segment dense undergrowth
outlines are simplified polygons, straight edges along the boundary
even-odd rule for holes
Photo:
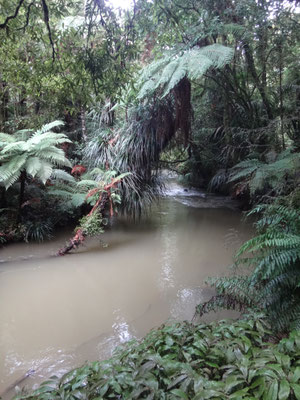
[[[116,350],[111,359],[100,362],[93,362],[69,372],[59,379],[54,377],[45,382],[31,394],[19,394],[15,400],[26,400],[92,399],[96,400],[107,399],[166,399],[170,400],[183,399],[204,400],[208,399],[221,400],[226,399],[271,400],[300,399],[300,331],[294,331],[281,340],[273,336],[264,319],[257,315],[235,321],[221,321],[208,324],[193,324],[186,322],[163,326],[150,332],[143,340],[130,342]]]
[[[61,254],[76,248],[86,236],[101,233],[108,218],[119,209],[134,217],[141,214],[157,194],[159,167],[168,168],[180,173],[182,182],[241,199],[246,210],[252,207],[258,214],[257,235],[243,245],[235,261],[235,266],[246,267],[239,275],[211,280],[217,291],[215,298],[197,309],[200,314],[218,307],[263,312],[273,332],[291,336],[276,344],[268,343],[269,333],[260,318],[205,326],[181,324],[153,331],[140,343],[130,344],[107,362],[91,364],[45,384],[30,399],[172,398],[205,399],[300,399],[299,333],[290,331],[300,328],[300,224],[299,220],[300,198],[300,129],[299,20],[298,1],[258,0],[223,1],[186,0],[185,4],[176,0],[136,0],[132,10],[115,12],[108,1],[96,0],[61,2],[49,0],[16,2],[0,0],[3,12],[0,18],[0,88],[0,132],[0,162],[0,246],[11,241],[47,240],[61,226],[78,224],[75,235]]]

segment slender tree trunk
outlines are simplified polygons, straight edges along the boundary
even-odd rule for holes
[[[0,81],[0,104],[1,102],[0,111],[0,126],[1,130],[4,130],[5,122],[7,122],[8,118],[8,108],[7,108],[9,100],[9,95],[7,86],[6,82]]]
[[[266,93],[266,89],[263,84],[260,80],[258,75],[256,69],[252,52],[248,43],[244,41],[243,43],[243,47],[245,52],[245,55],[248,66],[249,71],[251,74],[255,84],[260,94],[269,120],[273,120],[273,112],[268,98]]]
[[[22,214],[22,206],[24,202],[25,185],[26,181],[26,171],[22,171],[21,173],[20,180],[20,188],[19,199],[18,216],[18,222],[22,221],[21,220]]]
[[[81,120],[82,136],[84,141],[86,142],[87,140],[86,122],[85,108],[82,105],[81,107],[80,114]]]
[[[285,145],[284,130],[283,121],[284,117],[283,100],[282,78],[283,72],[283,63],[282,56],[283,58],[282,49],[282,43],[280,40],[279,47],[279,82],[280,102],[280,126],[281,142],[283,151],[286,147]]]
[[[0,208],[6,208],[7,206],[6,191],[4,187],[1,187],[0,190],[1,195],[0,198]]]

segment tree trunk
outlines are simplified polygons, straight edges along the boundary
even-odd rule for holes
[[[271,106],[266,93],[265,88],[261,81],[260,80],[256,70],[252,52],[248,43],[244,41],[243,46],[245,53],[246,60],[248,65],[248,68],[251,74],[255,84],[260,94],[269,120],[273,120],[273,114]]]
[[[68,244],[64,247],[59,250],[56,254],[58,256],[63,256],[70,252],[71,250],[76,249],[81,245],[83,244],[87,235],[80,227],[76,231],[74,236],[70,240]],[[100,194],[100,196],[98,201],[94,207],[92,209],[88,215],[89,216],[90,216],[96,211],[98,211],[103,212],[107,204],[108,204],[109,198],[108,194],[104,193],[103,192],[102,198]]]
[[[22,213],[22,207],[24,200],[25,187],[26,179],[26,171],[22,171],[20,177],[20,186],[19,201],[18,214],[18,218],[17,219],[19,223],[21,221]]]
[[[2,130],[4,130],[5,122],[7,122],[8,118],[8,108],[7,108],[9,100],[9,95],[7,86],[6,82],[0,82],[0,128]]]
[[[80,113],[81,120],[82,136],[84,141],[86,142],[87,140],[86,121],[85,110],[83,106],[81,106]]]

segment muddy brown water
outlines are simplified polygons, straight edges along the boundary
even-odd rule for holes
[[[70,231],[60,235],[54,240],[41,244],[15,244],[0,250],[0,394],[6,391],[4,398],[9,398],[15,393],[7,388],[21,380],[18,386],[26,385],[30,388],[54,374],[58,376],[88,360],[104,359],[110,356],[114,348],[132,338],[141,338],[152,328],[157,327],[166,321],[190,320],[198,303],[209,298],[213,293],[203,284],[206,277],[226,274],[235,250],[253,233],[250,224],[242,221],[241,214],[228,199],[205,195],[195,191],[184,192],[178,185],[172,185],[158,205],[153,207],[149,216],[136,223],[120,220],[101,237],[107,247],[96,238],[87,240],[86,245],[74,254],[63,257],[54,257],[55,252],[70,236]],[[22,379],[29,370],[35,370],[34,374],[26,379]],[[219,318],[218,314],[208,318]]]

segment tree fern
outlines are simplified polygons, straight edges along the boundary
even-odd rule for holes
[[[57,166],[61,167],[66,166],[71,167],[70,161],[66,158],[63,149],[56,147],[62,143],[71,142],[65,134],[51,132],[51,129],[62,126],[62,121],[55,121],[45,125],[39,130],[35,132],[26,140],[19,140],[19,134],[13,135],[1,135],[0,139],[3,147],[0,151],[0,181],[7,189],[15,183],[19,178],[23,170],[30,176],[38,178],[44,183],[49,179],[53,171],[53,167]]]
[[[149,95],[150,97],[159,87],[162,98],[168,95],[173,88],[185,77],[192,79],[199,79],[212,67],[217,68],[221,68],[231,61],[233,54],[233,49],[218,44],[214,44],[204,47],[196,47],[183,51],[178,55],[177,53],[169,52],[161,59],[152,63],[148,66],[144,68],[139,81],[141,88],[137,98],[142,99]]]
[[[250,195],[255,195],[255,193],[261,190],[266,186],[273,190],[275,194],[279,194],[287,189],[286,185],[288,177],[293,177],[297,172],[300,166],[300,157],[299,153],[293,153],[292,149],[286,151],[279,155],[275,161],[269,163],[261,161],[257,159],[251,159],[240,162],[231,169],[228,182],[241,182],[246,183],[249,189]]]

